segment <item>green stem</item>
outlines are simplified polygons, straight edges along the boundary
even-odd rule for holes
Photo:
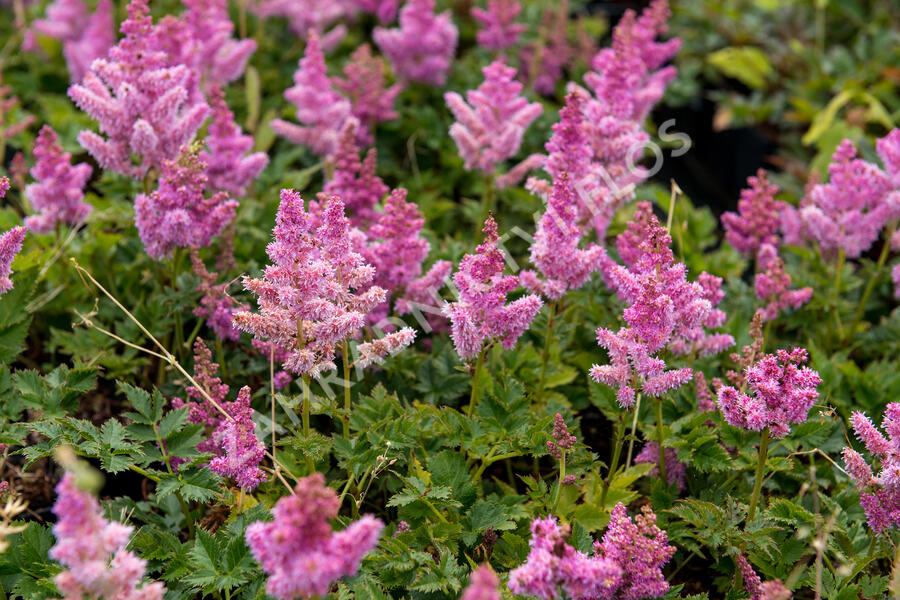
[[[476,223],[476,236],[480,234],[483,224],[487,219],[493,207],[495,191],[492,174],[485,174],[484,181],[484,188],[482,198],[481,219],[479,223]]]
[[[636,427],[638,419],[641,401],[641,393],[638,393],[634,407],[633,418],[631,430],[631,434],[629,442],[629,446],[625,466],[626,469],[631,466],[636,431]]]
[[[304,393],[302,409],[302,423],[304,438],[309,442],[310,432],[310,379],[308,374],[302,375],[303,393]],[[315,470],[315,466],[311,457],[307,456],[306,459],[307,469],[311,475]]]
[[[557,507],[561,489],[566,473],[566,450],[561,448],[561,454],[558,480],[553,502],[551,513],[555,512]]]
[[[469,405],[467,409],[467,417],[471,419],[474,414],[474,410],[480,396],[480,374],[483,366],[485,351],[483,348],[479,354],[473,372],[472,387]]]
[[[600,505],[601,507],[605,506],[605,501],[620,460],[622,444],[625,427],[625,422],[623,415],[619,415],[614,442],[612,458],[607,476],[603,483]]]
[[[663,443],[663,429],[662,406],[662,400],[658,397],[655,401],[655,412],[657,428],[656,429],[656,439],[658,446],[658,463],[659,475],[664,485],[666,485],[668,481],[667,476]]]
[[[769,437],[769,429],[765,428],[762,433],[761,438],[758,461],[756,469],[754,489],[751,498],[746,523],[749,524],[755,515],[756,509],[759,499],[764,475]]]
[[[837,304],[840,293],[843,267],[845,263],[845,254],[842,246],[838,251],[838,256],[836,268],[835,281],[833,295],[833,307],[835,319],[838,331],[839,339],[844,339],[844,331]]]
[[[865,311],[866,306],[888,256],[891,244],[890,241],[897,224],[891,224],[888,231],[886,239],[878,259],[875,270],[868,282],[860,301],[853,321],[849,331],[849,335],[854,335],[861,321]]]
[[[348,354],[348,344],[346,339],[343,344],[342,354],[343,364],[344,386],[344,413],[342,416],[343,436],[346,440],[350,438],[349,422],[351,411],[350,369]]]
[[[544,390],[546,379],[546,373],[549,356],[549,350],[553,325],[557,307],[557,300],[550,305],[548,321],[545,338],[544,347],[542,353],[542,362],[538,390],[538,394],[541,394]]]

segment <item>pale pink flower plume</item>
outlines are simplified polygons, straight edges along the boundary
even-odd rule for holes
[[[355,50],[343,68],[344,78],[333,78],[334,84],[350,101],[352,113],[360,123],[357,133],[357,139],[361,145],[373,144],[375,127],[379,123],[394,120],[399,116],[394,109],[396,98],[403,88],[402,84],[398,82],[388,86],[386,82],[386,68],[383,59],[373,55],[369,44],[364,44]]]
[[[265,447],[254,434],[255,425],[251,418],[253,413],[250,403],[250,387],[244,386],[239,391],[236,400],[223,406],[229,417],[220,419],[220,424],[214,436],[221,451],[221,455],[214,457],[209,464],[209,468],[213,472],[232,479],[244,490],[251,491],[267,479],[267,475],[260,469],[259,465],[266,453]]]
[[[44,18],[35,20],[32,24],[33,31],[60,41],[72,83],[80,82],[95,59],[105,57],[109,49],[115,42],[115,36],[113,14],[113,4],[111,0],[98,0],[95,13],[91,13],[83,0],[54,0],[46,9]]]
[[[374,208],[390,190],[376,173],[377,161],[377,150],[371,147],[366,153],[364,159],[360,160],[360,149],[357,143],[357,122],[351,119],[345,125],[331,159],[332,173],[323,186],[323,192],[327,195],[334,195],[342,198],[352,226],[365,227],[378,217]]]
[[[476,40],[480,46],[494,50],[502,50],[516,45],[520,36],[528,27],[524,24],[515,22],[522,8],[518,0],[487,0],[487,8],[473,7],[470,11],[471,16],[482,25],[476,35]]]
[[[250,10],[260,18],[282,17],[288,20],[290,29],[295,35],[308,40],[309,32],[314,31],[320,40],[321,48],[327,52],[336,47],[346,35],[348,29],[341,21],[351,16],[353,11],[352,2],[341,0],[256,0],[249,3]]]
[[[857,411],[851,415],[851,424],[856,436],[863,444],[872,457],[873,466],[880,467],[876,475],[861,454],[852,448],[845,447],[842,454],[847,471],[860,491],[860,502],[864,510],[870,527],[878,535],[894,527],[900,527],[900,403],[889,403],[885,409],[881,428],[887,433],[887,438],[872,423],[864,413]]]
[[[25,193],[32,207],[41,214],[29,216],[25,220],[25,227],[38,233],[49,233],[59,224],[75,225],[83,221],[91,211],[91,206],[83,201],[83,188],[93,172],[91,166],[85,163],[71,165],[71,154],[63,151],[56,134],[49,125],[45,125],[41,130],[34,146],[35,165],[31,170],[31,174],[37,182],[26,186]]]
[[[392,66],[395,74],[403,79],[434,85],[443,85],[451,67],[458,39],[458,31],[452,20],[450,10],[435,15],[435,0],[408,0],[400,11],[399,18],[399,28],[390,29],[376,27],[373,32],[373,39]]]
[[[469,584],[460,598],[460,600],[501,600],[501,596],[499,590],[500,580],[488,564],[481,564],[471,572]]]

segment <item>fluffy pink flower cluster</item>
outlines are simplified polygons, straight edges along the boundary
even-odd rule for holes
[[[785,270],[784,263],[778,255],[776,247],[767,243],[759,249],[757,262],[759,270],[755,277],[755,291],[758,298],[767,304],[758,310],[764,321],[774,320],[782,312],[788,308],[796,309],[809,301],[813,293],[811,286],[793,290],[789,288],[792,282],[790,276]]]
[[[25,218],[25,227],[38,233],[46,233],[52,231],[58,223],[74,225],[84,220],[91,211],[91,206],[83,201],[83,189],[92,172],[91,166],[83,162],[72,167],[70,154],[63,151],[56,134],[49,125],[44,125],[41,130],[34,146],[35,165],[31,170],[31,175],[38,181],[25,189],[25,194],[31,203],[33,209],[41,213]]]
[[[701,412],[711,412],[716,410],[716,406],[709,385],[703,372],[695,369],[694,374],[694,380],[696,388],[696,395],[698,402],[698,410]]]
[[[332,81],[328,77],[319,35],[312,29],[308,37],[304,56],[299,62],[299,67],[293,75],[294,86],[285,91],[284,97],[296,106],[296,119],[300,125],[280,119],[271,120],[271,125],[273,130],[293,143],[308,146],[317,156],[326,157],[332,155],[338,148],[339,137],[352,113],[351,103],[337,92]]]
[[[666,347],[677,353],[694,350],[704,354],[713,354],[733,344],[732,337],[721,334],[706,335],[704,327],[721,325],[725,315],[713,310],[713,304],[721,301],[720,280],[706,276],[701,283],[687,281],[685,264],[675,262],[670,246],[672,241],[670,235],[659,223],[648,203],[639,203],[634,220],[617,240],[619,253],[625,265],[618,265],[604,254],[602,266],[605,280],[627,306],[623,315],[628,326],[616,332],[603,328],[597,330],[598,343],[609,351],[611,364],[602,366],[594,365],[589,372],[594,381],[618,388],[617,399],[622,407],[634,406],[637,383],[640,391],[654,398],[689,381],[693,375],[690,367],[666,371],[666,362],[654,355]]]
[[[239,391],[236,400],[223,406],[229,417],[220,419],[220,424],[214,436],[223,454],[212,459],[209,464],[210,470],[221,475],[232,478],[244,490],[253,490],[261,483],[267,481],[267,475],[258,467],[265,455],[265,448],[254,433],[255,425],[251,418],[253,413],[250,403],[250,387],[244,386]]]
[[[547,448],[548,452],[553,458],[560,459],[563,452],[572,448],[578,439],[568,431],[568,428],[561,414],[557,412],[554,418],[554,424],[552,436],[553,439],[547,441]]]
[[[558,526],[555,518],[535,519],[532,523],[531,550],[525,563],[510,572],[509,589],[515,593],[544,600],[557,600],[563,592],[571,598],[587,600],[637,600],[663,596],[670,588],[660,569],[674,555],[675,547],[667,545],[667,534],[655,525],[656,518],[648,506],[642,507],[642,513],[633,521],[629,518],[623,504],[618,503],[612,512],[609,526],[601,541],[594,543],[594,554],[590,555],[577,551],[565,541],[568,532]]]
[[[223,86],[235,80],[243,74],[249,57],[256,49],[256,42],[253,38],[238,40],[233,38],[234,25],[229,17],[227,0],[183,0],[186,10],[181,16],[167,15],[156,26],[155,34],[159,48],[166,52],[169,66],[185,65],[191,72],[191,80],[188,86],[191,101],[201,101],[204,94],[209,92],[213,86]]]
[[[468,103],[457,92],[447,92],[444,97],[447,104],[456,119],[450,129],[450,135],[456,143],[467,170],[478,170],[490,175],[495,174],[498,165],[510,158],[519,151],[525,131],[542,112],[541,103],[530,103],[520,94],[524,85],[514,79],[516,70],[504,64],[502,60],[498,60],[483,68],[485,80],[477,89],[468,91],[466,95]],[[503,182],[508,185],[515,183],[504,177]]]
[[[94,598],[114,598],[118,600],[162,600],[166,588],[159,581],[140,586],[146,570],[146,562],[127,550],[126,546],[133,530],[130,526],[104,519],[97,498],[77,487],[75,475],[67,472],[56,488],[58,496],[52,510],[58,519],[52,529],[57,541],[49,552],[50,557],[64,565],[66,569],[54,577],[55,584],[67,599]]]
[[[235,326],[259,338],[275,344],[276,352],[282,355],[284,368],[290,372],[318,377],[322,372],[336,368],[333,359],[337,345],[360,331],[366,323],[366,315],[386,299],[386,290],[371,284],[376,272],[354,248],[349,222],[344,213],[344,204],[338,196],[331,197],[319,216],[306,211],[301,196],[292,190],[282,190],[273,241],[266,249],[272,264],[266,267],[263,278],[245,278],[244,287],[258,296],[259,312],[241,311],[234,314]],[[396,332],[388,335],[385,345],[412,341],[408,333]]]
[[[27,230],[22,226],[17,226],[0,235],[0,296],[11,290],[13,286],[10,276],[12,272],[11,264],[15,257],[21,250]],[[4,198],[6,193],[10,188],[10,184],[9,180],[5,175],[0,178],[0,199]]]
[[[108,57],[95,60],[82,82],[69,88],[69,95],[76,104],[98,122],[101,134],[86,130],[79,134],[79,142],[106,169],[136,178],[142,177],[151,167],[160,169],[165,161],[176,158],[181,147],[190,141],[205,119],[209,107],[201,100],[189,101],[192,72],[186,65],[170,66],[169,59],[155,34],[147,0],[131,0],[128,7],[129,17],[122,23],[120,31],[126,36],[109,51]]]
[[[531,294],[506,304],[507,295],[518,286],[518,278],[512,275],[504,276],[504,256],[497,244],[499,240],[496,221],[491,215],[485,222],[483,229],[484,241],[476,250],[475,254],[467,254],[462,260],[454,277],[454,281],[459,291],[459,301],[443,305],[443,313],[451,320],[451,337],[460,358],[467,359],[477,356],[482,350],[486,341],[499,340],[504,348],[511,349],[541,308],[542,302],[537,295]]]
[[[268,163],[268,157],[265,152],[248,153],[253,147],[253,137],[242,133],[240,126],[235,122],[233,113],[228,107],[221,87],[213,85],[209,94],[209,101],[212,111],[212,119],[204,141],[208,149],[200,152],[200,160],[206,164],[206,175],[208,179],[208,187],[217,191],[225,191],[237,198],[243,195],[247,187],[260,173]]]
[[[367,233],[368,243],[363,253],[366,259],[376,270],[374,284],[386,290],[394,300],[394,310],[398,314],[409,312],[410,303],[422,303],[428,301],[417,291],[429,287],[440,288],[453,266],[447,261],[437,261],[423,276],[422,265],[430,250],[430,243],[420,235],[424,224],[424,219],[416,204],[406,201],[407,193],[406,189],[398,188],[391,193],[384,202],[383,210]],[[386,315],[389,308],[385,305],[372,313],[375,321]]]
[[[554,6],[545,7],[542,17],[541,40],[528,43],[522,47],[518,54],[520,77],[523,81],[533,82],[533,88],[537,93],[547,96],[554,94],[557,83],[563,76],[563,68],[571,66],[577,50],[569,43],[568,35],[570,12],[568,1]]]
[[[443,85],[450,70],[458,39],[458,31],[452,20],[450,10],[435,15],[435,0],[409,0],[399,12],[399,28],[389,29],[378,27],[373,31],[373,37],[375,42],[391,64],[394,72],[403,79],[434,85]]]
[[[384,60],[377,56],[373,56],[369,44],[363,44],[352,53],[349,61],[343,68],[344,78],[334,78],[334,84],[350,101],[352,115],[360,122],[356,137],[361,144],[368,145],[374,141],[373,134],[375,127],[378,123],[394,120],[398,116],[394,109],[396,98],[403,88],[400,82],[387,86],[385,81],[386,71]]]
[[[756,175],[748,178],[747,182],[749,187],[741,191],[737,213],[727,212],[722,215],[721,219],[727,241],[741,254],[755,258],[763,245],[768,245],[777,248],[781,241],[778,234],[781,223],[781,214],[787,205],[783,202],[774,200],[779,188],[769,181],[766,171],[760,168]]]
[[[375,364],[381,364],[386,357],[395,353],[412,344],[415,338],[415,330],[406,326],[395,333],[387,335],[370,342],[365,342],[358,345],[358,351],[360,355],[356,362],[356,365],[362,368]]]
[[[212,361],[212,353],[201,338],[197,337],[194,343],[194,378],[200,386],[213,401],[208,400],[201,390],[193,386],[187,386],[187,397],[193,400],[184,401],[176,396],[172,400],[172,406],[176,409],[188,406],[188,422],[203,425],[207,430],[209,437],[198,444],[197,450],[201,452],[209,452],[217,455],[222,451],[214,433],[219,429],[225,416],[216,408],[215,404],[224,407],[230,387],[218,377],[219,365]]]
[[[345,205],[351,224],[360,227],[364,227],[377,218],[375,207],[390,190],[376,173],[377,152],[375,148],[370,148],[362,161],[359,157],[360,149],[356,140],[357,122],[351,119],[345,125],[332,158],[333,173],[322,189],[326,195],[340,196]]]
[[[269,576],[266,586],[267,593],[280,600],[327,596],[331,583],[342,577],[355,574],[364,556],[375,547],[385,524],[368,514],[339,532],[333,532],[329,521],[337,516],[340,504],[337,494],[325,485],[325,479],[319,472],[299,480],[293,494],[279,499],[272,510],[274,520],[270,522],[255,522],[248,526],[245,537],[252,553]]]
[[[459,600],[501,600],[501,596],[498,588],[500,584],[499,578],[497,576],[488,564],[481,564],[470,574],[470,583]]]
[[[218,192],[209,197],[204,196],[204,190],[207,184],[206,167],[193,149],[184,148],[177,161],[164,160],[158,188],[150,194],[140,194],[135,201],[135,224],[149,256],[160,260],[167,256],[177,247],[205,247],[233,219],[238,202],[229,199],[227,192]]]
[[[350,3],[363,12],[374,14],[382,24],[391,22],[395,17],[401,0],[349,0]]]
[[[113,4],[111,0],[98,0],[95,13],[91,13],[83,0],[54,0],[46,9],[44,18],[35,20],[32,25],[32,31],[61,41],[63,53],[73,84],[80,82],[95,59],[105,57],[109,49],[115,43],[113,15]]]
[[[476,41],[482,47],[494,50],[502,50],[516,45],[520,35],[527,30],[527,25],[515,22],[522,8],[518,0],[487,0],[487,10],[479,7],[473,7],[470,11],[470,15],[482,26],[476,35]]]
[[[240,331],[233,326],[233,313],[238,310],[243,310],[247,308],[229,296],[227,292],[228,282],[216,284],[217,274],[209,272],[195,248],[191,248],[192,271],[199,277],[200,281],[197,291],[201,294],[200,304],[191,311],[196,317],[206,318],[206,324],[215,334],[219,339],[236,341],[240,335]]]
[[[670,486],[674,484],[679,492],[684,489],[687,470],[686,465],[677,459],[677,451],[672,448],[664,448],[664,454],[667,482]],[[659,447],[657,442],[652,441],[646,443],[639,454],[634,459],[635,464],[646,463],[655,465],[647,474],[653,478],[659,475],[658,463],[659,457]],[[698,376],[703,374],[697,372]]]
[[[877,142],[877,149],[887,168],[887,173],[874,164],[856,157],[856,148],[851,140],[843,140],[836,149],[829,167],[830,181],[825,184],[817,184],[810,187],[802,201],[798,213],[801,235],[818,243],[823,253],[833,255],[841,248],[847,258],[857,258],[871,247],[886,224],[900,218],[900,167],[891,158],[900,144],[900,130],[896,130]]]
[[[880,461],[880,468],[877,477],[859,452],[848,447],[843,448],[843,459],[849,473],[861,492],[861,504],[866,514],[870,527],[879,534],[892,527],[900,527],[900,403],[889,403],[885,410],[882,427],[888,434],[887,439],[862,412],[854,412],[851,417],[851,423],[857,437],[871,454]]]
[[[720,387],[718,394],[718,404],[727,422],[735,427],[756,431],[768,428],[773,438],[780,438],[789,433],[791,424],[800,423],[807,419],[808,412],[820,394],[816,388],[822,381],[817,372],[809,367],[801,367],[808,359],[807,350],[795,347],[792,351],[778,350],[775,355],[768,354],[746,369],[744,383],[750,389],[750,394],[730,386]]]
[[[788,600],[792,594],[779,579],[763,582],[743,555],[738,555],[735,559],[737,565],[742,576],[745,588],[750,595],[750,600]]]
[[[282,17],[288,20],[291,31],[296,35],[302,38],[306,38],[312,29],[321,40],[322,47],[327,51],[333,49],[343,38],[347,32],[347,28],[340,21],[351,14],[352,3],[338,0],[256,0],[249,3],[250,10],[260,18]]]

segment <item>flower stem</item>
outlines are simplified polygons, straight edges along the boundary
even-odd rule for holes
[[[756,471],[754,489],[751,498],[746,522],[748,525],[755,515],[756,510],[761,490],[765,467],[769,437],[769,429],[765,428],[762,433],[761,438],[758,461]]]
[[[556,511],[563,481],[566,475],[566,450],[561,448],[561,454],[559,470],[559,474],[556,491],[555,491],[551,514]]]
[[[350,435],[349,426],[349,422],[351,410],[350,374],[350,370],[348,354],[349,346],[346,339],[343,344],[342,354],[343,364],[344,386],[344,414],[342,415],[343,435],[344,439],[349,439]]]
[[[844,331],[837,304],[840,293],[842,275],[843,267],[845,263],[845,253],[842,246],[838,251],[838,257],[837,261],[833,297],[833,309],[839,337],[839,339],[844,339]]]
[[[617,469],[621,454],[622,445],[625,428],[625,424],[624,415],[619,415],[613,445],[613,452],[607,476],[603,483],[603,488],[601,494],[600,507],[604,506],[608,491],[610,487]]]
[[[878,259],[875,270],[868,282],[860,301],[853,321],[848,333],[851,335],[855,334],[864,314],[866,306],[888,256],[891,244],[890,241],[897,223],[892,223],[888,231],[887,236]]]
[[[551,340],[551,337],[558,300],[550,304],[548,321],[543,351],[542,352],[542,363],[538,389],[537,392],[540,395],[544,390],[546,379],[546,373],[549,356],[549,348]]]
[[[302,409],[302,422],[304,438],[309,442],[310,432],[310,379],[308,374],[303,374],[302,377],[303,390],[304,394]],[[306,461],[307,467],[310,474],[315,471],[315,466],[311,457],[307,456]]]
[[[472,387],[469,406],[466,413],[468,418],[472,418],[477,403],[480,396],[480,379],[479,377],[483,366],[485,351],[483,348],[479,353],[474,369],[472,379]]]
[[[274,343],[270,343],[269,369],[270,381],[271,416],[272,442],[272,448],[273,468],[277,470],[278,468],[278,464],[276,458],[276,434],[275,411],[276,398],[275,397],[274,364]]]
[[[626,469],[630,467],[632,459],[636,429],[641,401],[641,393],[638,392],[633,413],[634,414],[631,429],[631,434],[625,467]]]
[[[480,234],[484,221],[486,221],[493,207],[495,191],[492,174],[485,174],[484,181],[484,189],[482,195],[481,217],[480,222],[476,223],[476,237]]]
[[[664,485],[668,482],[666,470],[664,447],[663,446],[663,429],[662,406],[662,399],[658,397],[655,401],[655,412],[657,428],[656,429],[656,439],[658,446],[658,463],[659,475]]]

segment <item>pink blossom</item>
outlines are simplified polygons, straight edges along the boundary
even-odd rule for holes
[[[30,184],[25,190],[25,194],[34,209],[41,214],[25,218],[25,227],[38,233],[46,233],[52,231],[58,223],[76,225],[85,219],[91,210],[91,206],[83,201],[83,189],[92,172],[90,165],[83,163],[71,166],[71,154],[63,151],[56,134],[49,125],[45,125],[41,130],[34,146],[35,165],[30,172],[38,183]]]
[[[459,600],[501,600],[501,596],[498,588],[500,584],[500,580],[488,564],[481,564],[471,572],[469,585],[465,590]]]
[[[359,155],[359,147],[356,141],[357,122],[351,120],[346,123],[341,133],[337,147],[332,157],[333,173],[324,184],[323,191],[326,195],[335,195],[341,197],[349,214],[349,219],[354,226],[365,226],[377,217],[374,208],[390,190],[376,174],[377,153],[375,148],[370,148],[361,162]]]
[[[98,0],[96,11],[92,14],[82,0],[54,0],[46,9],[44,18],[35,20],[32,25],[33,31],[58,40],[61,42],[71,81],[76,84],[81,81],[95,59],[105,57],[110,47],[115,43],[113,13],[113,5],[111,0]]]
[[[758,299],[766,302],[766,306],[758,309],[764,321],[774,320],[779,314],[789,308],[797,309],[810,300],[813,293],[811,286],[791,291],[791,277],[785,270],[783,261],[778,255],[776,248],[765,242],[759,249],[757,261],[760,269],[755,276],[755,290]]]
[[[360,143],[366,145],[373,143],[375,126],[379,123],[394,120],[398,116],[394,108],[396,98],[403,88],[402,83],[396,83],[388,87],[385,81],[386,69],[383,59],[373,56],[369,44],[364,44],[355,50],[343,68],[344,78],[334,78],[334,85],[350,100],[352,113],[360,123],[357,138]]]
[[[451,338],[460,357],[467,360],[478,355],[486,342],[497,339],[506,350],[511,349],[530,324],[542,305],[540,298],[533,294],[524,296],[506,305],[507,295],[518,286],[518,278],[512,275],[503,276],[504,263],[503,252],[496,246],[499,240],[496,221],[490,216],[485,223],[483,230],[484,240],[475,253],[466,255],[462,260],[453,279],[459,291],[459,301],[443,305],[443,313],[451,320]]]
[[[519,37],[527,28],[525,24],[514,22],[521,11],[521,4],[516,0],[487,0],[487,10],[474,6],[470,11],[471,16],[482,26],[475,36],[479,46],[494,50],[502,50],[515,45]]]
[[[315,31],[311,30],[308,37],[304,56],[293,76],[294,86],[285,91],[284,97],[297,107],[296,119],[300,124],[296,124],[280,119],[274,119],[271,123],[273,130],[293,143],[308,146],[317,156],[324,157],[332,155],[337,149],[339,136],[352,112],[351,104],[335,90],[332,81],[328,78],[319,36]]]
[[[696,370],[694,372],[694,380],[696,388],[696,394],[698,402],[698,410],[701,412],[710,412],[715,411],[716,407],[712,397],[711,391],[707,382],[705,375],[702,371]]]
[[[214,85],[210,91],[209,100],[212,111],[212,118],[205,141],[207,149],[200,153],[200,160],[207,165],[206,172],[209,182],[209,187],[217,191],[225,191],[237,197],[243,196],[246,189],[270,161],[264,152],[248,153],[253,147],[253,136],[244,135],[235,120],[225,101],[224,93],[219,85]]]
[[[753,568],[744,556],[740,554],[736,556],[735,561],[741,574],[745,588],[750,595],[751,600],[787,600],[791,597],[791,593],[784,585],[781,581],[777,579],[772,581],[762,582],[760,578],[756,573]]]
[[[339,578],[355,574],[361,561],[376,545],[384,524],[374,517],[366,515],[340,532],[333,532],[329,521],[337,516],[340,502],[336,493],[325,485],[325,478],[319,473],[315,473],[298,481],[293,494],[279,499],[272,510],[274,519],[270,522],[255,522],[248,526],[245,536],[252,553],[269,576],[266,585],[267,593],[280,600],[292,600],[298,598],[323,597],[328,593],[330,585]]]
[[[342,0],[255,0],[249,4],[250,10],[260,18],[281,17],[288,20],[291,31],[296,35],[308,39],[309,31],[313,30],[321,41],[321,46],[326,52],[336,47],[347,33],[347,27],[339,22],[351,15],[351,8],[352,2],[346,2]]]
[[[13,289],[13,283],[10,278],[12,271],[11,265],[14,258],[21,250],[24,240],[26,232],[25,227],[17,226],[0,235],[0,296]],[[9,184],[6,176],[0,179],[0,187],[4,181],[7,188]]]
[[[167,256],[177,247],[204,247],[209,245],[213,237],[219,234],[229,221],[233,219],[238,202],[229,199],[227,192],[218,192],[207,198],[203,193],[208,181],[205,172],[206,166],[199,158],[195,150],[185,148],[177,162],[167,160],[163,164],[158,188],[149,195],[141,194],[135,199],[135,224],[149,256],[159,260]]]
[[[544,10],[542,20],[547,30],[542,36],[541,42],[529,43],[522,47],[518,54],[520,79],[533,83],[533,91],[546,96],[553,95],[558,81],[563,77],[563,70],[573,59],[575,52],[568,40],[569,13],[568,2],[559,4],[557,11],[549,7]]]
[[[225,417],[216,406],[222,407],[226,406],[226,399],[230,388],[218,376],[219,365],[212,361],[212,353],[201,338],[197,337],[194,342],[194,356],[193,377],[201,387],[187,386],[187,397],[192,400],[185,401],[178,397],[172,398],[172,406],[176,409],[188,406],[188,422],[203,425],[210,437],[197,445],[198,451],[219,454],[221,450],[219,442],[215,435]]]
[[[505,65],[500,59],[483,68],[485,80],[477,89],[467,92],[468,103],[457,93],[449,92],[444,95],[445,101],[457,120],[450,128],[450,135],[456,143],[467,170],[478,170],[492,175],[499,164],[514,156],[519,151],[526,128],[543,112],[540,103],[530,103],[520,95],[523,85],[514,80],[515,70]]]
[[[35,120],[34,115],[22,115],[18,121],[14,120],[18,113],[17,109],[19,105],[19,98],[14,95],[9,95],[12,89],[9,85],[2,85],[2,73],[0,73],[0,133],[0,137],[8,140],[17,136],[27,129]],[[10,168],[10,173],[15,175],[15,157],[14,161]],[[24,166],[24,157],[21,158]],[[15,156],[21,156],[20,152]]]
[[[220,420],[220,425],[215,435],[222,450],[222,454],[212,459],[208,465],[211,471],[233,479],[242,488],[249,491],[254,489],[261,483],[267,480],[266,474],[258,467],[265,455],[265,447],[254,434],[255,425],[251,418],[253,412],[250,403],[250,387],[244,386],[239,390],[237,398],[233,403],[227,403],[224,407],[229,416]]]
[[[174,160],[183,145],[190,141],[205,119],[209,107],[201,100],[189,102],[191,71],[185,65],[167,66],[168,58],[155,36],[147,0],[132,0],[129,4],[129,18],[123,22],[120,30],[126,37],[110,50],[108,57],[95,60],[82,82],[69,88],[69,95],[77,105],[99,123],[100,134],[86,130],[79,134],[79,141],[105,169],[136,178],[143,177],[150,168],[161,168],[165,160]]]
[[[240,335],[240,331],[233,326],[233,312],[246,309],[244,305],[238,302],[228,295],[227,290],[229,282],[216,284],[217,274],[209,272],[200,257],[196,248],[192,248],[190,253],[193,272],[200,280],[197,290],[201,295],[200,304],[192,311],[195,316],[205,318],[207,326],[211,328],[219,339],[236,341]]]
[[[577,211],[576,196],[566,173],[562,173],[554,182],[553,189],[549,197],[546,211],[540,219],[530,250],[531,261],[538,269],[547,283],[538,282],[535,287],[536,278],[524,273],[523,285],[531,291],[539,293],[552,300],[556,300],[569,290],[581,288],[593,272],[599,270],[606,256],[602,248],[594,243],[588,244],[584,249],[579,248],[582,232],[576,223]]]
[[[373,39],[392,66],[394,72],[403,79],[434,85],[443,85],[450,70],[458,39],[458,30],[452,21],[450,10],[435,15],[435,0],[408,0],[400,11],[399,18],[400,28],[390,29],[376,27],[373,32]]]
[[[358,348],[360,355],[356,362],[358,366],[363,368],[373,364],[378,364],[382,363],[385,357],[395,353],[411,344],[415,338],[415,330],[409,327],[405,327],[396,332],[390,333],[373,341],[360,344]]]
[[[672,448],[664,448],[664,454],[667,482],[670,486],[674,484],[680,493],[684,488],[687,468],[685,464],[681,462],[677,459],[677,451]],[[635,464],[646,463],[655,465],[647,474],[652,477],[659,477],[658,463],[659,457],[659,447],[657,441],[646,442],[641,451],[634,459]],[[698,371],[696,375],[701,375]]]
[[[49,552],[50,557],[60,562],[66,569],[54,577],[54,583],[66,598],[115,598],[119,600],[162,600],[166,588],[158,581],[139,586],[145,575],[146,562],[125,548],[134,528],[116,522],[108,521],[103,518],[100,506],[95,497],[77,487],[75,475],[67,472],[56,487],[58,497],[52,509],[58,520],[52,529],[57,541]]]
[[[272,264],[266,267],[262,278],[245,278],[244,287],[258,296],[259,312],[241,311],[234,314],[234,325],[258,338],[271,342],[282,355],[284,369],[296,374],[307,374],[317,377],[324,371],[336,369],[333,360],[337,345],[352,336],[356,336],[365,325],[367,314],[386,299],[386,290],[370,284],[376,272],[354,248],[348,220],[344,214],[344,204],[338,196],[330,197],[319,218],[304,210],[304,200],[293,190],[282,190],[273,241],[266,249]]]
[[[565,421],[560,413],[556,413],[554,420],[554,424],[552,434],[553,439],[547,441],[547,449],[549,454],[556,459],[560,459],[564,451],[572,448],[578,439],[569,432]]]
[[[817,372],[809,368],[799,366],[808,360],[807,350],[795,347],[792,351],[779,350],[774,354],[768,354],[746,369],[745,380],[749,393],[727,386],[720,387],[718,401],[719,407],[728,423],[739,428],[758,431],[768,428],[775,439],[783,437],[790,431],[790,425],[805,422],[808,412],[819,396],[817,386],[822,382]]]
[[[721,220],[726,232],[726,239],[737,251],[745,255],[755,257],[763,244],[776,247],[781,243],[777,233],[780,227],[780,214],[786,203],[773,199],[780,189],[769,181],[765,170],[759,169],[756,175],[748,178],[747,182],[749,187],[743,190],[738,205],[738,213],[728,212],[723,214]]]

